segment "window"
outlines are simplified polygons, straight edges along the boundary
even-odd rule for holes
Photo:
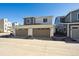
[[[47,18],[45,18],[44,17],[43,22],[47,22]]]
[[[6,31],[6,28],[5,29]]]
[[[33,24],[33,19],[31,19],[31,24]]]
[[[63,23],[65,23],[65,18],[60,18],[60,22]]]
[[[29,20],[26,21],[29,23]]]
[[[77,15],[77,20],[79,20],[79,12]]]

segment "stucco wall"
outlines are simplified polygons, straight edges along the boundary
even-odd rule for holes
[[[40,17],[36,18],[35,22],[37,23],[46,24],[52,24],[52,16],[42,16],[44,17]],[[43,18],[47,18],[47,22],[43,22]]]

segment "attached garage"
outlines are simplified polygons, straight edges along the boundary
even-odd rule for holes
[[[79,26],[72,26],[71,29],[71,37],[75,40],[79,41]]]
[[[55,32],[55,27],[51,25],[27,25],[29,26],[24,25],[22,26],[17,26],[15,30],[16,30],[15,33],[16,37],[25,37],[29,38],[27,37],[40,38],[47,38],[47,39],[53,36]]]
[[[23,29],[16,29],[16,37],[27,37],[28,35],[28,29],[21,28]]]
[[[66,25],[67,35],[67,37],[69,37],[73,39],[74,40],[79,41],[79,23],[62,23],[62,25]]]
[[[50,28],[34,28],[33,31],[33,37],[50,37]]]

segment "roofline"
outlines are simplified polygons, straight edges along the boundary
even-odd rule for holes
[[[69,14],[78,10],[79,10],[79,9],[75,9],[77,10],[70,11],[65,17],[69,15]]]
[[[25,17],[22,18],[34,17],[36,18],[45,17],[54,17],[52,16],[27,16]]]

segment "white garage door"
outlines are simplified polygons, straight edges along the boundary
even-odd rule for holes
[[[79,27],[72,27],[71,32],[72,30],[71,36],[72,34],[72,38],[79,41]]]

